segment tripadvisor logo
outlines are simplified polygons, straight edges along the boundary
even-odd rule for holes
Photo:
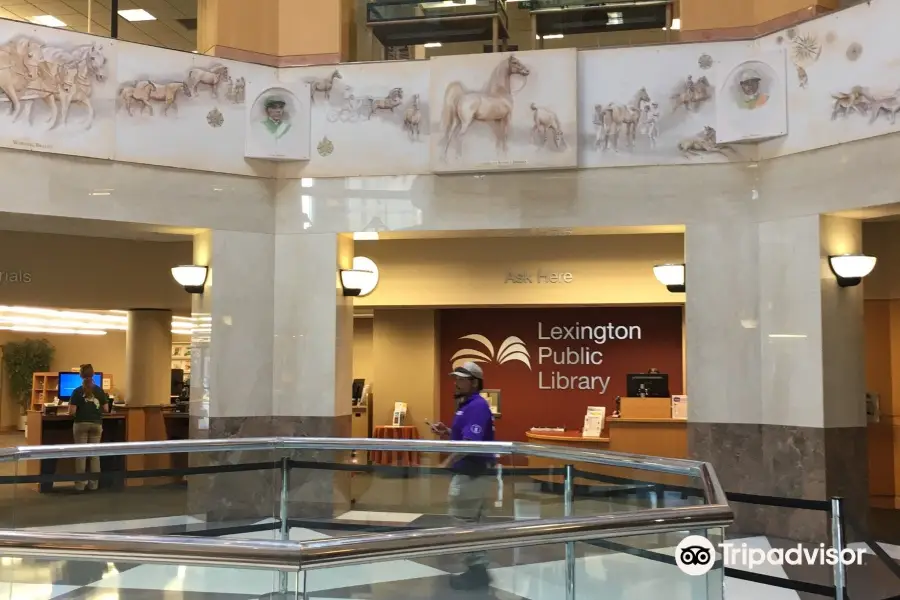
[[[806,547],[799,545],[787,548],[767,548],[750,547],[746,544],[722,543],[720,547],[725,567],[736,567],[750,571],[763,565],[782,566],[786,564],[791,566],[808,565],[833,566],[839,563],[846,565],[862,565],[866,549],[856,548],[845,548],[841,550],[834,548],[826,548],[824,544]],[[715,545],[703,536],[692,535],[685,538],[676,546],[675,561],[679,569],[687,575],[700,576],[709,572],[714,565],[717,554]]]

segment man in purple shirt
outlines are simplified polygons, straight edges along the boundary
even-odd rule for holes
[[[467,362],[456,368],[450,375],[455,379],[455,396],[457,403],[457,411],[451,427],[439,423],[432,425],[432,430],[443,437],[449,436],[452,441],[467,441],[471,442],[494,441],[494,429],[493,416],[489,403],[479,394],[483,388],[483,371],[475,362]],[[454,453],[445,460],[442,466],[449,468],[454,474],[449,487],[449,514],[464,524],[478,523],[482,520],[494,482],[490,472],[494,464],[493,454],[466,454]],[[476,589],[489,587],[490,577],[487,571],[487,560],[484,552],[475,552],[464,556],[467,569],[464,573],[452,576],[450,584],[453,589]]]

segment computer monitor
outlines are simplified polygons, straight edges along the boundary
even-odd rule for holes
[[[181,396],[184,386],[184,369],[171,369],[171,386],[170,395],[173,402],[179,397]]]
[[[640,397],[663,398],[670,396],[668,382],[668,374],[628,374],[626,377],[626,397]]]
[[[60,372],[57,396],[61,400],[67,400],[71,397],[73,390],[82,385],[82,380],[79,372]],[[102,383],[103,377],[102,373],[95,373],[93,379],[95,386],[102,388]]]

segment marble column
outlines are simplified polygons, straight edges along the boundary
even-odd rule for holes
[[[204,294],[195,296],[194,312],[200,326],[194,334],[192,356],[192,437],[209,438],[252,437],[349,436],[352,374],[352,299],[342,297],[337,270],[352,263],[352,237],[332,234],[269,234],[211,231],[195,237],[195,263],[211,266]],[[205,514],[209,520],[228,521],[278,516],[281,475],[276,469],[242,473],[226,473],[206,477],[192,496],[193,512]],[[344,484],[329,471],[296,468],[291,475],[292,515],[331,516],[345,500]],[[280,460],[286,454],[271,452],[231,452],[207,457],[203,464],[231,464]],[[295,459],[335,461],[335,453],[291,453]]]
[[[726,491],[823,500],[836,495],[846,497],[848,517],[864,528],[868,501],[867,473],[862,288],[839,288],[828,266],[827,255],[861,251],[861,229],[859,221],[827,216],[811,216],[761,223],[738,219],[726,225],[699,223],[686,227],[687,293],[686,314],[689,411],[689,446],[692,457],[713,463]],[[809,511],[735,504],[736,521],[733,532],[820,541],[827,537],[828,515]]]
[[[273,362],[273,421],[279,436],[350,437],[352,384],[353,308],[352,298],[343,296],[338,270],[352,267],[353,240],[351,235],[325,234],[280,234],[276,236],[275,259],[274,347]],[[322,470],[298,469],[291,472],[291,516],[328,518],[349,508],[349,478],[348,474]],[[329,452],[295,452],[291,457],[297,460],[325,462],[344,462],[347,453]]]
[[[171,389],[172,315],[171,310],[141,309],[129,311],[126,335],[126,357],[127,377],[126,402],[130,407],[168,405]]]

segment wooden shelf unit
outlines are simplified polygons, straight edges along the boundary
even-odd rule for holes
[[[39,372],[33,374],[31,398],[31,410],[41,410],[42,405],[46,403],[51,402],[55,399],[58,390],[59,376],[59,372]]]

